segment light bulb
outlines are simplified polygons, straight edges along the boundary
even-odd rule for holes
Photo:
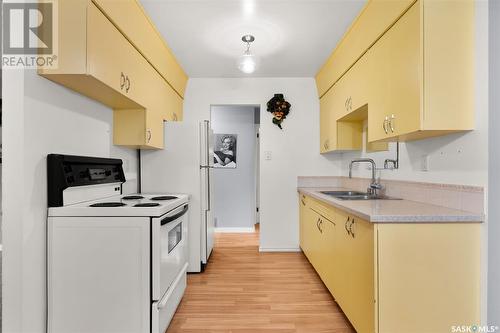
[[[257,60],[255,56],[253,55],[248,51],[246,51],[243,55],[239,57],[238,62],[238,69],[244,73],[249,74],[253,73],[256,69],[257,65]]]

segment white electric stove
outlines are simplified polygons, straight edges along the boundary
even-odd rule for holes
[[[98,333],[125,332],[165,333],[186,288],[188,222],[189,196],[184,194],[121,194],[122,184],[125,180],[121,160],[62,155],[53,155],[47,157],[49,202],[47,232],[47,293],[48,309],[47,332],[54,333],[89,332]]]

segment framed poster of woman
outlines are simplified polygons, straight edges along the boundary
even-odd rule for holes
[[[237,134],[215,134],[214,165],[215,168],[236,168],[237,156]]]

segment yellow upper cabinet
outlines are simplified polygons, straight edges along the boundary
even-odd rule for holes
[[[358,119],[349,120],[345,121],[340,119],[366,105],[368,101],[368,85],[365,78],[368,76],[368,64],[366,57],[362,57],[333,87],[330,88],[320,100],[320,152],[359,150],[362,148],[362,120]]]
[[[150,67],[146,60],[106,18],[96,6],[89,6],[88,10],[87,39],[87,74],[95,78],[115,90],[120,92],[134,101],[145,107],[148,105],[147,93],[152,79],[148,70]]]
[[[474,126],[474,63],[473,59],[474,45],[474,1],[428,1],[420,0],[411,7],[380,39],[367,53],[370,65],[370,94],[368,118],[369,141],[386,140],[397,140],[406,141],[447,134],[452,132],[472,130]]]
[[[113,135],[115,144],[134,148],[163,149],[163,121],[179,121],[183,119],[183,100],[182,95],[186,81],[178,79],[182,70],[175,62],[163,41],[157,41],[163,50],[172,73],[171,79],[179,90],[172,88],[173,84],[167,81],[157,68],[152,65],[154,57],[147,58],[144,54],[151,54],[147,43],[131,43],[131,37],[125,35],[109,17],[108,13],[89,0],[59,0],[58,63],[58,68],[49,70],[40,69],[39,74],[100,102],[114,109]],[[150,23],[141,8],[135,0],[121,0],[116,2],[122,4],[130,22]],[[142,30],[138,28],[135,32],[148,33],[142,25]],[[133,39],[140,39],[141,34],[135,34]],[[116,17],[117,9],[109,4],[114,11]],[[156,32],[153,26],[148,27]]]
[[[395,1],[379,0],[371,0],[366,5],[358,16],[326,62],[316,76],[317,87],[319,96],[323,96],[326,92],[362,55],[398,18],[415,0],[399,0]]]
[[[378,16],[368,16],[369,9],[379,1],[370,1],[337,48],[325,68],[331,68],[328,75],[322,70],[317,77],[318,87],[323,86],[324,75],[330,76],[332,84],[320,91],[320,100],[327,98],[330,102],[320,102],[322,119],[328,119],[328,124],[321,124],[320,131],[330,128],[331,134],[322,133],[320,145],[324,145],[323,138],[335,136],[336,142],[323,152],[342,149],[342,139],[352,141],[353,135],[362,135],[360,130],[344,136],[339,129],[346,121],[362,120],[359,115],[364,114],[368,121],[368,142],[385,141],[408,141],[474,129],[474,2],[470,0],[449,1],[419,0],[404,7],[404,1],[384,1],[388,7],[399,5],[400,13],[391,24],[386,24],[394,18],[393,10]],[[350,48],[357,50],[355,27],[361,26],[377,30],[384,21],[387,29],[374,37],[371,44],[359,54],[359,58],[350,60],[351,68],[338,64],[339,75],[332,72],[335,67],[331,67],[341,49]],[[360,113],[358,108],[366,106],[366,112]]]
[[[122,33],[142,54],[181,97],[184,97],[184,92],[188,77],[180,66],[175,57],[145,12],[138,0],[92,0],[100,8]]]
[[[420,112],[421,108],[420,97],[421,70],[422,66],[421,59],[420,6],[415,3],[399,21],[386,32],[368,52],[366,56],[369,60],[370,72],[366,79],[370,85],[370,93],[368,109],[368,117],[369,141],[379,140],[388,137],[396,137],[401,134],[417,131],[421,125]]]

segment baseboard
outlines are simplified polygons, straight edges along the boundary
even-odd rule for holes
[[[215,230],[216,233],[253,233],[255,232],[255,228],[253,227],[244,228],[234,227],[219,227],[215,228]]]
[[[265,248],[259,247],[259,252],[301,252],[301,250],[299,247],[293,248]]]

